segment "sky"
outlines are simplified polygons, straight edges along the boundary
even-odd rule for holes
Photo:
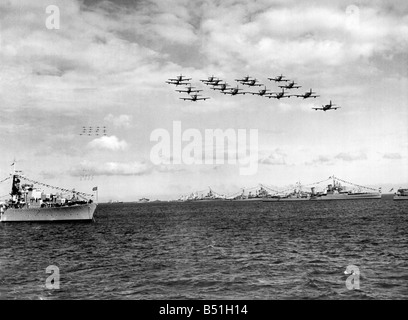
[[[19,170],[31,179],[60,187],[86,192],[98,185],[99,200],[135,201],[143,197],[153,199],[174,199],[194,191],[208,190],[209,186],[218,192],[230,194],[259,184],[282,187],[300,182],[305,184],[326,179],[331,175],[362,185],[377,187],[408,187],[408,80],[408,3],[404,1],[307,1],[275,0],[251,1],[183,0],[99,1],[1,0],[0,5],[0,164],[0,181],[10,174],[11,164],[15,159]],[[173,140],[175,123],[180,123],[182,132],[193,128],[204,136],[205,130],[246,130],[248,140],[251,129],[258,133],[256,173],[241,175],[242,164],[216,163],[199,164],[175,163],[176,155],[171,154],[168,163],[155,164],[150,155],[158,141],[152,141],[151,136],[155,130],[166,130]],[[213,75],[236,87],[236,79],[249,75],[274,92],[280,90],[277,84],[267,79],[282,74],[302,86],[292,92],[300,95],[311,88],[320,96],[314,99],[291,98],[278,100],[252,95],[228,96],[212,90],[199,81]],[[181,74],[192,79],[191,84],[210,100],[193,102],[180,99],[188,94],[175,92],[176,87],[164,82]],[[59,29],[48,28],[53,11],[46,11],[51,4],[59,8]],[[87,129],[106,126],[106,136],[81,135],[83,126]],[[342,108],[326,112],[312,110],[331,101]],[[9,193],[10,183],[1,183],[0,196]],[[204,140],[201,148],[207,157],[208,146]],[[246,158],[255,147],[248,142]],[[228,146],[223,150],[226,155],[235,151]],[[259,89],[238,85],[245,90],[255,91]]]

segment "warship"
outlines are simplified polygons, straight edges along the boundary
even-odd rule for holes
[[[399,189],[398,189],[396,193],[394,195],[393,200],[408,200],[408,187],[407,189],[403,189],[401,188]]]
[[[11,176],[1,181],[12,180],[10,199],[0,202],[0,222],[31,222],[64,221],[93,221],[95,211],[98,205],[91,199],[93,195],[80,192],[52,186],[32,180],[20,174],[14,172]],[[40,185],[49,188],[54,188],[60,191],[60,193],[45,193],[33,185]],[[28,183],[22,183],[22,180],[28,182],[32,182],[32,184]],[[72,194],[70,196],[63,195],[64,193]],[[97,187],[93,187],[93,191],[97,191]]]
[[[296,201],[315,200],[319,201],[323,200],[345,200],[368,199],[381,199],[381,188],[375,189],[354,184],[355,183],[348,182],[333,176],[326,180],[332,180],[332,183],[328,184],[324,191],[320,192],[316,192],[315,186],[311,187],[309,191],[303,191],[300,185],[290,193],[279,195],[274,195],[263,199],[264,202],[277,201]],[[350,189],[341,184],[342,182],[355,187]],[[314,185],[319,184],[320,182],[311,184]]]
[[[180,197],[176,202],[194,202],[217,201],[234,201],[238,202],[253,201],[273,202],[280,201],[304,201],[315,200],[319,201],[326,200],[344,200],[367,199],[381,199],[381,188],[377,189],[359,185],[340,179],[334,176],[330,176],[324,180],[305,185],[297,181],[296,185],[284,190],[279,191],[267,186],[263,184],[259,184],[255,187],[247,188],[243,188],[241,192],[237,192],[229,195],[224,195],[216,192],[209,187],[209,191],[205,196],[203,192],[206,190],[193,192],[188,195]],[[246,190],[251,190],[255,188],[255,192],[246,192]],[[400,195],[398,199],[403,199],[404,196]],[[324,182],[328,184],[322,188]],[[315,189],[322,190],[317,192]],[[405,198],[408,196],[405,193]]]
[[[381,187],[377,190],[372,188],[356,185],[352,183],[349,183],[333,176],[333,183],[328,185],[325,192],[320,193],[316,193],[312,187],[311,190],[311,200],[345,200],[368,199],[381,199]],[[340,182],[344,182],[355,186],[355,188],[351,190],[343,186]],[[366,191],[362,191],[365,189]]]

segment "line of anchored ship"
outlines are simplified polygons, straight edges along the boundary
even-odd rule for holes
[[[190,201],[262,201],[266,202],[283,201],[297,201],[320,200],[344,200],[367,199],[381,199],[381,187],[377,190],[372,188],[361,186],[344,181],[333,176],[328,179],[317,183],[310,184],[310,191],[303,190],[303,186],[299,183],[293,188],[281,191],[274,190],[261,184],[254,192],[246,193],[244,188],[240,194],[227,195],[223,195],[216,192],[210,188],[207,194],[196,192],[180,197],[177,201],[181,202]],[[398,189],[393,198],[395,200],[408,200],[408,189]],[[316,185],[329,180],[333,180],[321,191],[316,191]],[[353,185],[355,188],[349,188],[343,185],[342,182]]]
[[[51,188],[55,187],[34,181],[14,172],[10,177],[5,179],[0,182],[4,182],[11,178],[12,186],[10,195],[10,199],[0,202],[0,222],[47,221],[93,221],[93,216],[96,209],[97,205],[92,199],[93,195],[57,187],[56,189],[62,190],[66,193],[72,193],[71,197],[63,196],[63,193],[47,194],[32,185],[34,184],[21,183],[21,179]],[[254,193],[244,194],[244,189],[242,193],[228,196],[219,194],[210,188],[209,192],[205,195],[198,196],[198,193],[193,193],[188,196],[182,197],[175,201],[263,201],[267,202],[280,201],[338,200],[371,199],[381,199],[381,188],[377,190],[372,188],[360,186],[334,177],[312,184],[310,184],[310,191],[304,191],[300,182],[296,187],[289,190],[279,191],[274,190],[266,186],[262,185]],[[408,189],[400,189],[394,194],[394,200],[408,200]],[[315,186],[328,180],[332,180],[323,191],[317,191]],[[353,185],[353,189],[344,187],[341,182]],[[97,191],[97,187],[93,187],[93,191]],[[144,202],[149,199],[143,198]],[[364,189],[370,191],[361,191]]]

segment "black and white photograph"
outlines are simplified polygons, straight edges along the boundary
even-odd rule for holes
[[[157,301],[146,308],[152,318],[249,317],[256,313],[250,302],[283,300],[408,300],[408,1],[364,0],[253,0],[0,0],[0,300],[110,300]]]

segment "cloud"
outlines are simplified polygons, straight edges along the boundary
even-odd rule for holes
[[[270,165],[285,165],[286,163],[286,154],[279,149],[275,149],[274,151],[268,153],[262,152],[263,154],[259,160],[258,162],[261,164]]]
[[[407,118],[402,102],[407,101],[407,64],[408,38],[408,2],[399,0],[356,1],[357,7],[349,7],[350,2],[345,0],[324,1],[314,0],[301,3],[291,0],[199,0],[195,1],[181,0],[101,0],[53,1],[61,10],[61,27],[58,31],[45,28],[47,0],[0,1],[0,92],[1,122],[0,147],[10,154],[18,153],[39,163],[38,172],[45,170],[60,172],[84,159],[107,156],[94,165],[100,174],[121,175],[157,173],[157,181],[148,176],[142,185],[147,190],[157,190],[165,186],[166,175],[158,172],[176,172],[180,167],[151,167],[142,161],[133,161],[131,152],[114,152],[134,148],[141,159],[148,159],[151,146],[148,136],[153,129],[167,127],[170,119],[180,119],[186,128],[235,128],[273,128],[276,132],[262,139],[262,148],[268,150],[259,161],[267,179],[273,174],[284,183],[295,178],[314,174],[335,164],[356,169],[356,174],[376,179],[392,172],[394,179],[407,175],[406,171],[382,169],[393,159],[398,159],[395,150],[405,159]],[[290,93],[302,93],[312,87],[321,97],[315,99],[267,99],[251,95],[230,97],[211,90],[199,81],[213,74],[236,87],[234,79],[247,75],[255,76],[273,92],[280,91],[278,84],[266,79],[281,73],[303,87]],[[193,79],[191,83],[212,99],[200,102],[181,101],[173,86],[164,84],[165,80],[181,73]],[[104,119],[113,127],[130,129],[110,137],[79,136],[79,126],[99,126]],[[195,181],[223,179],[238,183],[235,168],[223,166],[200,175]],[[191,167],[186,174],[174,174],[170,178],[181,185],[191,183],[191,174],[206,167]],[[324,113],[310,109],[330,100],[343,107],[336,112]],[[399,138],[386,138],[385,132],[394,132]],[[370,161],[364,161],[365,173],[358,161],[368,157]],[[141,179],[136,179],[130,189],[137,188]],[[275,147],[281,147],[287,154],[278,154]],[[317,165],[304,168],[305,161]],[[137,136],[130,147],[126,141]],[[363,145],[365,154],[348,150],[358,151]],[[308,148],[310,152],[301,152],[299,148]],[[279,165],[274,173],[272,165]]]
[[[68,174],[74,177],[87,176],[130,176],[135,175],[137,176],[148,175],[154,172],[163,173],[183,172],[187,170],[178,166],[154,165],[147,161],[141,161],[119,162],[114,161],[108,162],[100,162],[88,161],[86,160],[81,162],[81,164],[72,168],[68,172]]]
[[[395,18],[396,13],[383,11],[364,6],[358,7],[352,15],[346,6],[322,6],[306,4],[288,3],[284,6],[268,6],[264,4],[262,8],[255,8],[250,5],[243,5],[231,7],[222,4],[210,8],[211,19],[203,19],[202,28],[207,40],[203,45],[210,59],[224,63],[230,62],[233,55],[238,60],[260,66],[270,63],[275,63],[281,68],[289,66],[312,65],[341,66],[342,64],[373,56],[377,52],[387,52],[394,49],[401,53],[402,48],[407,46],[407,40],[403,35],[407,27],[406,21]]]
[[[109,114],[103,119],[106,121],[111,123],[116,127],[129,128],[131,125],[132,116],[124,114],[120,115],[115,117],[113,114]]]
[[[278,106],[282,111],[287,112],[285,111],[289,111],[293,108],[292,107],[290,104],[282,102],[279,102]]]
[[[363,160],[367,159],[367,158],[366,154],[362,152],[354,153],[345,153],[343,152],[338,154],[333,158],[338,159],[350,162],[350,161]]]
[[[67,172],[72,176],[76,177],[83,176],[85,172],[88,176],[111,176],[115,175],[120,176],[142,175],[151,174],[153,167],[149,164],[145,162],[141,162],[135,161],[126,163],[124,162],[106,162],[100,163],[87,161],[83,161],[79,166],[74,167]]]
[[[316,158],[315,158],[311,161],[305,162],[305,165],[333,165],[333,161],[330,157],[322,155],[320,155]]]
[[[402,157],[400,153],[385,153],[384,155],[383,153],[383,158],[386,159],[394,159],[392,160],[398,159],[402,159]]]
[[[95,139],[88,143],[88,147],[94,149],[101,149],[117,151],[118,150],[124,150],[128,148],[128,144],[125,140],[121,140],[121,141],[115,136],[103,136],[103,137]]]

